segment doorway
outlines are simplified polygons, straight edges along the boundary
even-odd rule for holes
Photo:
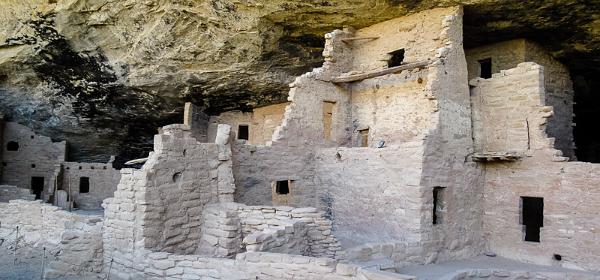
[[[35,195],[35,199],[41,199],[41,197],[44,187],[44,177],[32,177],[31,180],[31,188],[33,192]]]

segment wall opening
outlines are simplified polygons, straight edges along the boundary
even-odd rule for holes
[[[324,138],[328,140],[332,140],[332,130],[333,112],[335,104],[335,102],[329,101],[323,101],[323,120]]]
[[[441,224],[443,221],[445,209],[445,201],[444,197],[445,191],[445,187],[434,187],[433,190],[433,208],[432,215],[433,213],[432,222],[434,224]]]
[[[277,181],[276,184],[276,193],[280,195],[284,195],[289,194],[289,188],[290,182],[289,180],[286,180],[282,181]]]
[[[9,151],[18,151],[19,147],[19,146],[18,142],[12,141],[8,141],[10,142],[7,142],[6,150]]]
[[[576,150],[575,153],[577,160],[580,161],[595,163],[600,163],[600,132],[597,121],[600,114],[600,79],[596,78],[600,75],[600,71],[596,70],[592,71],[584,71],[582,68],[572,72],[574,93],[575,91],[574,100],[575,102],[573,107],[574,115],[574,122],[577,125],[573,127],[573,133]]]
[[[362,147],[368,147],[369,145],[369,140],[368,142],[369,136],[369,129],[362,129],[364,130],[359,130],[359,145]]]
[[[405,51],[404,49],[400,49],[389,53],[390,57],[390,58],[388,61],[388,67],[392,67],[399,66],[401,65],[404,59]]]
[[[80,177],[79,188],[79,192],[82,193],[89,193],[90,182],[89,177]]]
[[[486,79],[491,78],[492,76],[492,62],[491,58],[487,58],[478,61],[479,63],[479,67],[480,77]]]
[[[237,139],[244,140],[248,140],[249,138],[249,126],[247,125],[239,125],[238,128],[238,132]]]
[[[41,199],[41,197],[44,187],[44,177],[32,177],[31,180],[31,188],[33,192],[35,195],[35,199]]]
[[[531,242],[540,242],[540,228],[543,227],[543,209],[544,205],[543,198],[539,197],[521,197],[521,222],[524,226],[525,235],[524,240]]]

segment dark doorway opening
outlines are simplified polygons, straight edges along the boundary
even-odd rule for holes
[[[404,49],[400,49],[389,53],[390,57],[390,58],[388,61],[388,67],[392,67],[399,66],[401,65],[404,59],[405,51]]]
[[[79,192],[82,193],[89,193],[89,189],[90,183],[89,177],[80,177]]]
[[[491,58],[487,58],[485,59],[477,61],[479,62],[480,70],[480,77],[486,79],[491,78],[492,76],[492,62]]]
[[[250,139],[249,138],[249,126],[247,125],[239,125],[238,128],[238,135],[237,139],[246,140]]]
[[[433,190],[433,209],[432,213],[433,213],[432,223],[435,224],[441,224],[443,218],[442,214],[444,210],[444,187],[434,187]]]
[[[544,205],[543,198],[539,197],[521,197],[521,202],[522,206],[521,213],[521,219],[522,223],[525,227],[525,236],[524,240],[531,242],[540,242],[540,228],[543,227],[543,209]]]
[[[283,180],[285,181],[277,181],[276,184],[276,193],[279,194],[289,194],[289,181],[287,180]]]
[[[35,195],[35,199],[41,199],[41,197],[44,187],[44,177],[32,177],[31,180],[31,188],[33,192]]]
[[[7,144],[6,149],[8,151],[18,151],[19,147],[19,146],[18,142],[13,141],[9,141]]]

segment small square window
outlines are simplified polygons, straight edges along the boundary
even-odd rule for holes
[[[388,67],[393,67],[400,66],[404,60],[405,51],[404,49],[400,49],[389,53],[390,57],[390,58],[388,61]]]
[[[286,180],[282,181],[277,181],[276,184],[276,193],[280,195],[285,195],[289,194],[289,188],[290,182],[289,180]]]

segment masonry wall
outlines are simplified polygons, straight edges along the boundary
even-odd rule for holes
[[[208,130],[208,142],[213,142],[216,136],[218,124],[227,124],[231,126],[231,131],[234,139],[238,139],[238,133],[239,125],[246,125],[250,126],[252,123],[252,116],[253,116],[251,112],[244,112],[235,110],[237,111],[230,111],[224,112],[217,116],[211,116],[209,121]]]
[[[352,98],[351,114],[352,124],[352,146],[361,146],[361,138],[360,131],[368,129],[368,146],[376,147],[378,141],[383,140],[387,146],[395,146],[422,138],[428,127],[432,114],[436,109],[436,102],[426,96],[428,91],[425,86],[429,83],[427,71],[405,71],[397,75],[389,75],[379,78],[370,79],[352,84]]]
[[[546,90],[541,98],[545,105],[553,107],[553,117],[549,119],[546,131],[549,137],[555,138],[555,148],[561,150],[565,156],[574,159],[574,144],[572,128],[573,116],[573,102],[574,94],[568,69],[563,65],[549,56],[543,48],[532,42],[522,39],[510,40],[465,51],[468,63],[469,81],[479,76],[480,72],[478,60],[487,58],[491,58],[492,62],[492,73],[498,73],[502,70],[512,69],[522,62],[534,62],[545,67],[544,76],[544,85]]]
[[[78,208],[83,209],[101,209],[102,201],[108,197],[112,197],[121,176],[120,172],[112,167],[112,163],[91,163],[63,162],[63,168],[61,188],[69,192],[69,186],[73,198]],[[80,186],[82,177],[89,177],[89,193],[81,193]]]
[[[31,271],[35,271],[35,275],[11,275],[9,271],[0,271],[0,278],[13,279],[17,277],[32,279],[40,277],[43,256],[46,255],[44,275],[46,279],[65,278],[83,278],[95,276],[102,271],[102,250],[101,215],[82,215],[75,212],[68,212],[56,207],[37,201],[14,200],[9,203],[0,203],[0,218],[1,224],[0,231],[3,241],[0,245],[0,261],[3,267],[15,267],[13,255],[17,258],[17,265],[21,267],[26,266],[30,267]]]
[[[4,202],[6,203],[12,200],[20,199],[24,200],[28,200],[32,201],[35,200],[35,194],[32,193],[31,190],[9,185],[0,185],[0,202]]]
[[[11,122],[6,122],[4,130],[4,137],[2,145],[3,155],[2,184],[15,185],[22,188],[31,189],[31,183],[32,177],[44,177],[44,190],[42,196],[43,199],[48,199],[48,194],[53,188],[60,169],[60,163],[64,162],[66,153],[66,142],[53,142],[50,138],[36,134],[28,128],[19,124]],[[17,142],[19,146],[17,151],[7,151],[7,144],[12,141]]]
[[[420,185],[421,185],[423,210],[421,218],[422,239],[421,248],[424,253],[426,263],[465,258],[481,253],[484,248],[482,234],[482,220],[483,204],[481,198],[483,192],[481,179],[482,171],[469,157],[473,151],[473,144],[471,126],[471,113],[469,88],[467,82],[467,65],[463,49],[463,16],[462,9],[458,8],[441,19],[442,29],[440,33],[442,47],[438,48],[436,56],[441,60],[429,73],[428,80],[438,81],[430,88],[438,105],[436,113],[425,142],[423,169]],[[434,205],[434,192],[437,188],[437,205]],[[434,225],[433,216],[434,211],[438,219]]]
[[[375,271],[368,271],[352,265],[339,264],[332,259],[259,252],[238,254],[235,260],[194,255],[185,255],[153,251],[161,247],[154,243],[148,243],[148,239],[163,231],[162,225],[153,221],[161,216],[162,201],[158,200],[155,195],[157,188],[155,184],[161,178],[153,176],[166,170],[170,158],[185,161],[177,147],[186,147],[185,142],[171,143],[177,140],[188,139],[185,126],[163,127],[163,134],[157,136],[155,150],[141,170],[129,169],[121,169],[122,178],[113,197],[105,200],[105,219],[103,226],[104,273],[109,274],[110,279],[182,278],[243,279],[376,279],[387,277],[382,279],[402,279]],[[335,250],[340,248],[330,241],[332,231],[327,232],[330,225],[313,209],[295,209],[262,207],[248,207],[242,206],[239,215],[241,230],[249,232],[260,229],[262,225],[276,225],[275,216],[278,210],[289,213],[292,219],[296,218],[300,221],[313,222],[314,233],[307,231],[312,250],[323,249],[320,253],[327,255],[330,249]],[[218,158],[226,165],[229,154],[223,144],[222,137],[218,136],[217,141]],[[218,196],[221,202],[233,196],[226,190]],[[191,247],[199,243],[188,236]],[[206,148],[204,144],[196,143],[198,149]],[[228,224],[219,224],[220,229],[227,229]],[[187,150],[185,155],[192,156],[194,151]],[[184,224],[179,227],[185,230],[190,225]],[[264,222],[256,223],[257,218],[263,218]],[[205,228],[209,234],[211,227],[207,224]],[[225,190],[218,183],[218,191]],[[200,216],[205,212],[201,211],[193,216]],[[185,250],[177,250],[182,253],[189,253]],[[284,219],[290,219],[283,214]],[[231,170],[231,166],[224,168]]]
[[[143,174],[142,178],[145,189],[145,197],[147,205],[145,211],[144,223],[148,230],[144,231],[145,247],[151,250],[190,254],[195,251],[200,238],[201,226],[200,220],[203,207],[207,204],[222,201],[232,201],[234,187],[231,172],[230,149],[222,150],[215,143],[199,143],[192,137],[188,126],[182,125],[170,125],[163,128],[163,134],[156,135],[154,141],[155,145],[154,150],[142,168]]]
[[[247,145],[239,141],[232,143],[233,174],[236,182],[235,201],[250,205],[284,205],[301,207],[302,206],[317,206],[318,202],[316,197],[314,154],[313,150],[309,148],[290,148],[283,146],[259,146]],[[292,180],[288,195],[278,195],[273,188],[274,181]]]
[[[567,162],[568,158],[562,157],[560,151],[553,149],[553,141],[545,134],[545,127],[550,114],[550,107],[544,106],[541,100],[544,93],[544,67],[531,63],[523,63],[514,68],[495,75],[492,79],[476,81],[473,91],[475,97],[494,88],[514,97],[509,104],[483,103],[479,105],[493,109],[498,106],[511,106],[519,118],[529,120],[529,148],[521,160],[514,162],[485,163],[484,207],[484,233],[490,249],[501,256],[534,263],[597,271],[600,266],[600,260],[596,252],[600,249],[600,241],[595,229],[600,223],[595,210],[600,202],[595,187],[600,179],[600,165],[576,162]],[[540,197],[544,199],[543,220],[539,243],[524,241],[524,227],[521,223],[521,196]],[[506,127],[506,123],[497,122],[496,129],[509,131],[515,127]],[[553,260],[553,254],[562,255],[562,261]],[[504,84],[502,88],[495,88],[500,84]]]

